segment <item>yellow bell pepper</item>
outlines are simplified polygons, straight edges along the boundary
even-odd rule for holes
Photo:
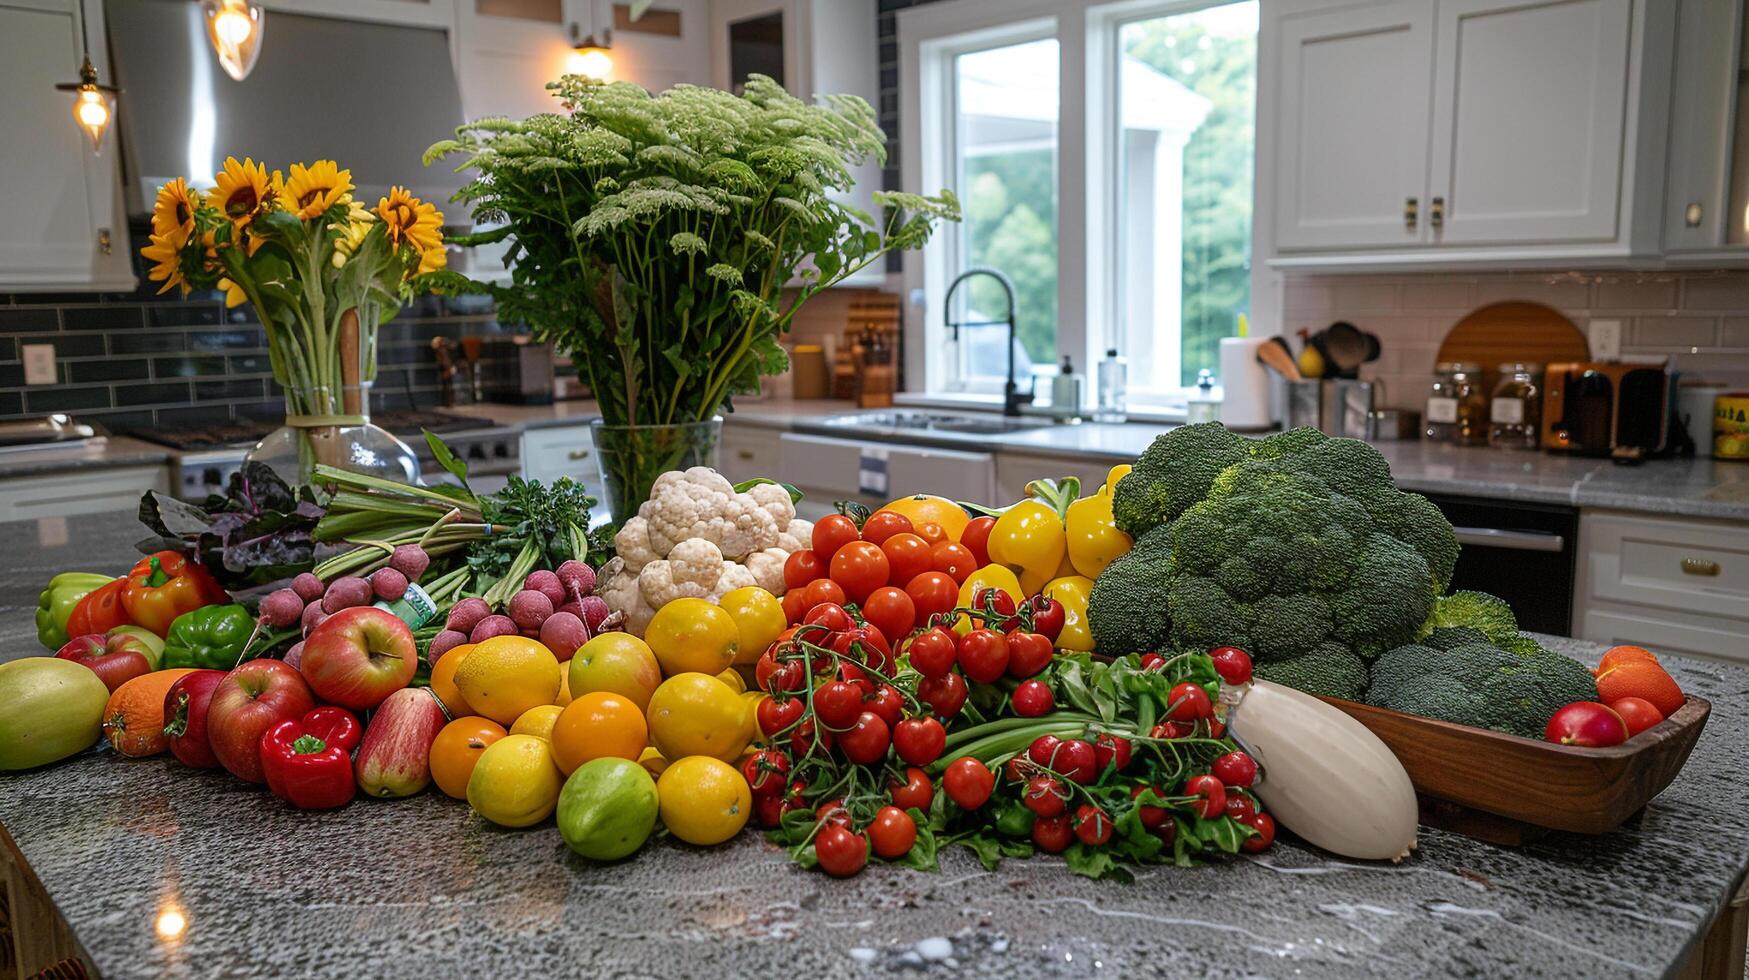
[[[975,571],[960,587],[957,603],[961,608],[973,606],[973,597],[978,589],[987,587],[999,589],[1013,599],[1017,607],[1029,593],[1023,593],[1020,581],[1013,571],[1000,564],[989,564]],[[973,624],[969,616],[961,615],[953,628],[962,635],[971,631]]]
[[[1076,500],[1067,506],[1064,521],[1066,554],[1077,573],[1090,579],[1095,578],[1116,558],[1128,552],[1134,544],[1131,537],[1116,527],[1112,507],[1112,496],[1116,483],[1133,468],[1128,464],[1121,464],[1110,469],[1105,483],[1096,494]]]
[[[1026,499],[1008,508],[997,520],[990,533],[986,548],[992,563],[1005,566],[1017,574],[1023,596],[1031,596],[1054,576],[1066,553],[1064,522],[1056,510],[1040,499]]]
[[[1064,607],[1065,617],[1064,626],[1055,644],[1058,649],[1079,652],[1091,652],[1096,647],[1087,622],[1087,606],[1093,583],[1090,578],[1079,575],[1069,575],[1054,579],[1044,586],[1042,594],[1054,599]]]

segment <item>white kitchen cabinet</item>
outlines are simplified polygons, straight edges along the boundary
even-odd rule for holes
[[[604,499],[604,486],[601,478],[591,431],[588,425],[528,429],[522,434],[521,456],[524,479],[550,484],[561,477],[568,477],[580,484],[595,498]]]
[[[1259,156],[1259,182],[1267,182],[1273,267],[1322,270],[1617,264],[1659,255],[1675,17],[1674,4],[1655,0],[1404,0],[1342,5],[1332,0],[1279,0],[1265,9],[1265,33],[1274,32],[1279,57],[1260,60],[1260,127],[1270,127],[1275,153]]]
[[[730,423],[724,425],[719,453],[719,471],[734,484],[757,478],[777,479],[781,468],[781,450],[780,437],[783,430],[755,425]]]
[[[0,521],[25,520],[48,517],[66,517],[137,509],[141,496],[148,491],[169,492],[169,473],[165,466],[131,466],[97,469],[82,469],[53,474],[0,479]]]
[[[0,199],[6,202],[6,219],[0,222],[0,291],[132,290],[137,283],[131,271],[126,225],[121,208],[117,128],[113,123],[102,139],[101,153],[93,153],[88,137],[73,123],[73,94],[55,89],[57,83],[77,81],[82,60],[79,8],[73,0],[0,0],[0,129]],[[91,46],[102,83],[114,82],[105,53],[100,17],[92,17]],[[115,113],[128,112],[125,94]]]
[[[952,499],[987,504],[995,503],[995,457],[989,452],[972,452],[902,444],[816,436],[786,432],[780,435],[780,463],[777,478],[805,492],[801,514],[811,520],[833,511],[835,502],[846,499],[875,508],[888,500],[911,493],[928,492]]]
[[[1718,0],[1680,0],[1678,13],[1664,225],[1664,247],[1667,253],[1711,252],[1726,244],[1735,109],[1739,47],[1743,24],[1743,3]]]
[[[1074,459],[1058,456],[1039,456],[1005,451],[996,455],[996,475],[995,500],[987,502],[994,506],[1003,506],[1029,497],[1026,488],[1031,481],[1046,478],[1060,480],[1071,475],[1080,479],[1082,496],[1092,496],[1104,482],[1107,474],[1116,461],[1093,458]]]
[[[1592,511],[1581,515],[1578,579],[1575,597],[1575,628],[1580,638],[1607,643],[1633,643],[1655,649],[1749,661],[1749,528],[1741,524]]]

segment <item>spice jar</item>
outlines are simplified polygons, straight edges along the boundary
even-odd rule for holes
[[[1461,445],[1482,445],[1488,440],[1488,397],[1482,389],[1481,365],[1473,362],[1442,362],[1436,365],[1434,378],[1425,407],[1423,432],[1426,440]]]
[[[1535,449],[1538,445],[1542,394],[1541,371],[1538,365],[1514,362],[1498,365],[1499,379],[1490,400],[1488,441],[1491,446],[1509,449]]]

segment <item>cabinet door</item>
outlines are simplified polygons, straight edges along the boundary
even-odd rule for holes
[[[1438,13],[1434,123],[1430,194],[1444,199],[1444,223],[1435,222],[1436,241],[1467,244],[1608,241],[1617,239],[1633,0],[1440,0]]]
[[[1668,250],[1717,248],[1725,243],[1735,96],[1738,89],[1737,55],[1742,6],[1709,0],[1682,0],[1677,17],[1678,30],[1672,91],[1664,243]]]
[[[1423,222],[1406,219],[1406,203],[1413,197],[1424,215],[1429,106],[1432,77],[1432,3],[1398,2],[1375,6],[1282,17],[1278,24],[1282,63],[1277,96],[1276,243],[1282,249],[1404,246],[1421,241]]]
[[[97,158],[72,118],[72,96],[53,87],[57,83],[77,80],[80,64],[78,24],[71,10],[31,9],[0,5],[0,90],[6,93],[0,104],[0,194],[6,205],[6,220],[0,222],[0,284],[45,288],[83,285],[92,282],[100,253],[97,214],[89,189],[94,173],[105,173],[117,150],[114,128],[103,137],[104,158]],[[113,248],[125,249],[125,234],[117,234]]]

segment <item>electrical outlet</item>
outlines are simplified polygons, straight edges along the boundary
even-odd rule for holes
[[[1592,359],[1598,361],[1612,361],[1619,360],[1621,353],[1622,320],[1617,319],[1593,319],[1589,322],[1588,331],[1590,351]]]
[[[20,346],[24,369],[24,380],[27,385],[46,385],[55,384],[57,380],[55,347],[51,344],[27,344]]]

